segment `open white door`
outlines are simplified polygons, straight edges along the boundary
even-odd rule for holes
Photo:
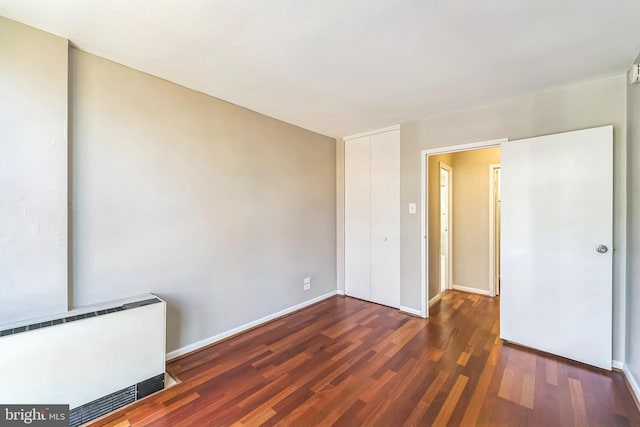
[[[612,345],[612,264],[613,158],[612,150],[613,126],[597,128],[508,142],[502,145],[501,156],[502,169],[501,292],[501,335],[503,339],[605,369],[611,369]]]
[[[453,171],[451,167],[440,161],[440,199],[439,203],[440,211],[440,219],[439,223],[440,229],[440,268],[439,272],[440,280],[440,293],[451,288],[451,231],[452,217],[451,213],[452,191],[452,177]]]

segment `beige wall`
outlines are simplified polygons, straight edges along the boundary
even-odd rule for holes
[[[167,347],[168,352],[336,290],[336,141],[77,50],[70,50],[73,171],[74,305],[81,305],[151,291],[168,300]],[[303,292],[304,277],[311,276],[312,290]]]
[[[629,168],[628,209],[629,228],[628,233],[628,250],[627,315],[627,333],[626,362],[635,379],[636,383],[640,385],[640,84],[627,85],[628,149]],[[640,64],[640,54],[635,62]]]
[[[175,350],[336,290],[336,141],[74,49],[63,39],[0,17],[0,181],[12,184],[0,187],[0,251],[0,323],[66,310],[69,297],[75,307],[151,291],[168,300],[167,351]],[[67,235],[72,239],[72,271],[68,278]],[[308,275],[312,280],[312,290],[304,292],[303,281]],[[71,227],[68,221],[68,184],[71,191]]]
[[[453,285],[473,288],[486,292],[490,292],[489,272],[490,268],[490,232],[489,227],[490,215],[489,196],[491,191],[489,177],[489,164],[500,164],[500,148],[491,148],[455,153],[453,157],[453,260]]]
[[[421,165],[420,154],[422,150],[501,138],[517,139],[612,124],[614,128],[614,245],[616,250],[614,257],[614,332],[613,358],[620,361],[624,356],[626,243],[626,76],[619,76],[541,92],[497,104],[401,125],[401,204],[403,208],[412,202],[419,204],[421,199],[420,176]],[[421,272],[420,253],[421,249],[420,214],[412,215],[402,208],[401,221],[401,305],[420,310],[421,302]]]
[[[446,163],[449,167],[453,165],[453,155],[449,153],[445,154],[430,156],[428,164],[428,213],[429,217],[428,232],[428,256],[429,260],[428,279],[429,294],[431,300],[440,293],[440,203],[439,172],[440,162]]]
[[[0,324],[61,312],[67,309],[67,47],[67,40],[0,17]]]

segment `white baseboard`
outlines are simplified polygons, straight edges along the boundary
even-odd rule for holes
[[[402,313],[403,312],[414,315],[419,317],[423,317],[423,316],[420,310],[419,310],[404,306],[400,306],[399,309]]]
[[[339,289],[336,291],[337,295],[343,295],[343,296],[345,295],[345,291],[340,289]]]
[[[455,290],[471,293],[474,293],[482,295],[489,296],[491,295],[489,291],[486,290],[469,287],[457,285],[454,284],[452,287]]]
[[[441,292],[437,294],[437,295],[430,299],[428,303],[429,307],[433,306],[432,305],[440,300],[442,296],[442,292]]]
[[[612,368],[616,369],[623,370],[624,366],[624,363],[620,361],[614,360],[612,360]]]
[[[640,387],[638,383],[634,377],[632,373],[626,364],[624,364],[622,370],[627,379],[628,382],[631,387],[631,388],[635,395],[637,403],[638,402],[640,402]]]
[[[219,341],[267,322],[318,302],[336,295],[337,291],[333,291],[312,299],[290,307],[280,311],[223,332],[169,352],[166,355],[166,360],[170,360]]]

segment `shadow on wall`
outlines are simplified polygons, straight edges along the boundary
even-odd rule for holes
[[[164,294],[160,293],[155,294],[166,302],[166,346],[165,353],[169,351],[169,349],[175,349],[180,347],[179,340],[182,320],[179,302]]]

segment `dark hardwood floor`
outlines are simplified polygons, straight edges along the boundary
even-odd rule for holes
[[[115,426],[206,426],[210,425],[377,426],[640,426],[640,415],[620,373],[602,371],[559,358],[503,343],[499,338],[499,300],[449,290],[432,308],[430,319],[416,318],[386,307],[346,297],[335,297],[226,341],[170,362],[167,370],[182,383],[147,398],[93,424]]]

